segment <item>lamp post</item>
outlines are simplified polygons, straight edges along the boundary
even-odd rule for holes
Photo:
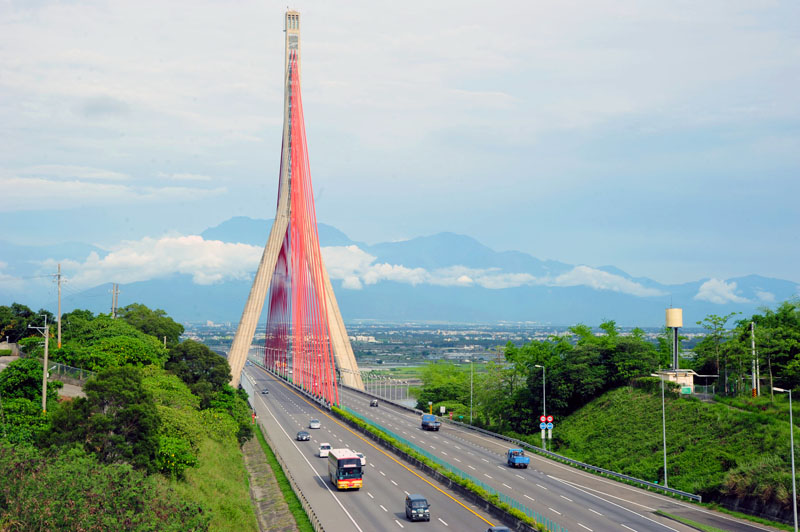
[[[790,428],[791,463],[792,467],[792,492],[793,504],[794,526],[795,532],[798,532],[798,521],[796,497],[795,465],[794,454],[793,431],[792,406],[792,399],[791,390],[773,387],[773,391],[788,393],[789,397]]]
[[[660,378],[661,382],[662,410],[662,427],[663,449],[664,475],[664,486],[668,488],[667,471],[667,451],[666,442],[665,419],[665,401],[664,382],[663,375],[659,374],[651,374],[651,376],[655,376]]]
[[[546,390],[545,386],[546,380],[546,368],[542,365],[537,364],[534,366],[543,369],[543,384],[542,388],[543,396],[543,415],[546,416]],[[543,434],[542,441],[542,446],[546,451],[546,441],[544,437],[544,432],[541,433]]]
[[[470,358],[470,426],[473,422],[473,358]]]

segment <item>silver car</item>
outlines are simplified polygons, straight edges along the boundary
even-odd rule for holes
[[[309,423],[309,428],[312,429],[320,429],[321,425],[319,420],[315,419],[311,419]]]

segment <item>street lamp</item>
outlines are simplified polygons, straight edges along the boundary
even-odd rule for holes
[[[537,364],[533,366],[543,369],[543,384],[542,388],[543,396],[543,416],[547,417],[546,416],[546,393],[545,389],[546,377],[546,368],[542,365]],[[546,441],[544,437],[544,432],[542,432],[543,437],[542,438],[542,446],[545,451],[546,449]]]
[[[473,362],[474,362],[473,358],[470,358],[470,426],[473,422]]]
[[[667,471],[667,449],[666,442],[665,419],[665,401],[664,382],[663,375],[659,374],[651,374],[651,376],[655,376],[660,378],[661,382],[662,408],[662,427],[663,449],[664,475],[664,486],[668,488]]]
[[[787,390],[781,388],[773,387],[773,391],[788,393],[789,397],[790,428],[791,463],[792,467],[792,483],[794,526],[795,532],[798,532],[798,521],[796,497],[795,467],[794,454],[793,431],[792,408],[792,400],[791,389]]]

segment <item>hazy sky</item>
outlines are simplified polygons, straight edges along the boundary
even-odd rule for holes
[[[427,2],[307,2],[289,6],[301,12],[303,97],[318,220],[339,228],[354,240],[373,243],[449,231],[470,235],[496,250],[517,249],[541,258],[594,266],[612,264],[632,274],[670,283],[756,273],[800,282],[800,30],[800,3],[793,1],[506,1],[493,11],[487,2]],[[126,239],[144,246],[166,235],[192,235],[236,215],[270,219],[274,214],[281,137],[285,3],[258,1],[0,1],[0,210],[1,240],[33,244],[69,239],[111,248]]]

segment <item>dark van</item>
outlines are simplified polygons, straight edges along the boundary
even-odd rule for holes
[[[430,521],[430,506],[426,498],[421,495],[415,494],[406,495],[405,502],[405,513],[407,518],[412,521],[416,521],[421,520]]]

